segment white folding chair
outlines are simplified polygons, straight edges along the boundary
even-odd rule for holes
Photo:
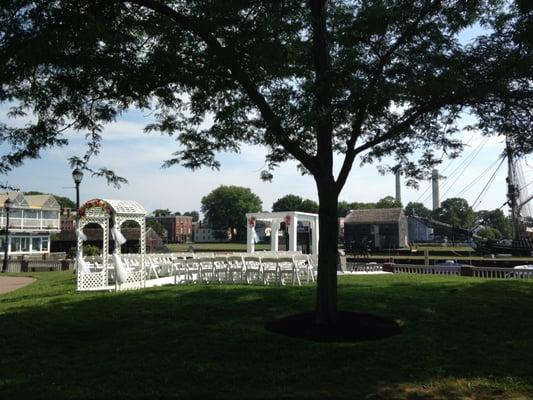
[[[229,281],[229,277],[227,261],[227,257],[218,256],[213,258],[213,269],[214,279],[218,281],[220,283]]]
[[[234,283],[241,283],[244,281],[245,265],[242,256],[237,256],[227,256],[227,269],[228,281]]]
[[[190,258],[186,260],[186,268],[188,277],[188,282],[195,283],[200,281],[200,264],[198,259]]]
[[[278,258],[269,257],[261,258],[261,263],[263,278],[263,283],[266,284],[272,283],[276,283],[280,282],[280,279],[278,263]]]
[[[214,280],[214,271],[213,258],[200,258],[198,259],[197,259],[199,266],[199,281],[207,283],[213,282]]]
[[[286,277],[288,276],[290,281],[292,285],[296,284],[301,285],[300,277],[297,273],[295,264],[292,257],[279,257],[278,260],[278,265],[281,285],[286,283]]]
[[[174,280],[174,284],[186,283],[190,282],[190,277],[187,266],[187,261],[184,259],[175,259],[172,264],[173,270]]]
[[[309,256],[307,255],[299,254],[292,257],[294,262],[296,273],[299,277],[305,277],[308,284],[310,281],[314,281],[314,276],[312,269],[310,265]]]
[[[245,278],[247,283],[258,282],[263,282],[263,276],[261,262],[260,258],[255,256],[244,256],[243,260],[245,267]]]

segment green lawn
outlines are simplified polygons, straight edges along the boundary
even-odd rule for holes
[[[405,329],[403,334],[380,341],[350,344],[314,343],[275,335],[264,330],[263,324],[272,318],[307,310],[313,303],[314,287],[198,286],[167,287],[126,293],[75,293],[72,272],[24,274],[38,278],[37,283],[0,297],[0,399],[45,398],[63,399],[84,398],[331,398],[363,399],[371,393],[379,394],[381,399],[533,399],[533,282],[483,280],[460,277],[439,277],[407,275],[348,277],[339,281],[339,301],[342,309],[372,312],[397,319]]]

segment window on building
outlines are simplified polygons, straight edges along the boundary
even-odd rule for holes
[[[5,241],[3,237],[1,237],[0,240],[0,251],[2,252],[6,251],[5,250],[4,244],[5,246]]]
[[[19,237],[12,237],[11,240],[11,252],[20,252],[21,250],[21,238]]]
[[[39,212],[36,210],[25,210],[24,213],[24,217],[30,219],[38,219],[39,217]]]
[[[59,218],[59,211],[43,211],[43,218],[46,219],[55,219]]]
[[[33,237],[32,240],[32,251],[35,252],[40,252],[41,250],[41,237]]]
[[[30,250],[30,237],[21,237],[21,251],[24,252],[29,252]]]
[[[41,251],[48,251],[49,239],[48,237],[42,237],[41,240]]]
[[[13,209],[9,212],[10,218],[22,218],[22,210],[20,209]]]

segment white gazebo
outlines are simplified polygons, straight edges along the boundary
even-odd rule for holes
[[[91,271],[87,268],[77,268],[78,290],[96,290],[109,289],[109,278],[108,274],[109,264],[109,243],[110,233],[115,242],[115,250],[118,255],[121,250],[120,246],[125,240],[120,232],[122,224],[127,221],[136,221],[140,227],[139,249],[140,257],[140,270],[129,275],[128,282],[124,282],[123,288],[135,287],[144,285],[144,269],[146,249],[145,237],[146,229],[145,217],[147,212],[140,204],[134,201],[128,200],[94,199],[85,203],[80,207],[76,229],[77,233],[77,263],[83,262],[83,243],[85,239],[83,228],[89,224],[99,224],[102,228],[102,269],[97,271]],[[117,280],[115,275],[115,288],[117,288]]]
[[[297,251],[297,227],[299,221],[305,221],[310,223],[312,236],[311,241],[311,254],[318,254],[319,230],[319,223],[318,214],[293,211],[285,211],[281,212],[270,212],[246,213],[247,223],[247,252],[251,253],[255,251],[255,237],[256,239],[255,227],[256,221],[270,222],[271,232],[271,251],[278,251],[278,234],[281,222],[285,222],[288,227],[289,239],[289,251]]]

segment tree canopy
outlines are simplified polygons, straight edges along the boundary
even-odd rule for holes
[[[153,216],[158,217],[164,216],[168,216],[172,215],[172,213],[168,208],[166,209],[155,209],[152,213]]]
[[[505,215],[501,209],[495,209],[493,210],[481,210],[476,213],[477,223],[485,228],[489,228],[493,230],[490,236],[498,236],[495,238],[512,238],[512,224],[510,219]],[[498,234],[493,234],[495,230]]]
[[[318,213],[319,209],[318,204],[314,201],[310,199],[304,199],[299,196],[291,194],[289,194],[280,198],[273,203],[272,211],[296,211],[312,213]]]
[[[167,233],[168,233],[164,226],[159,222],[156,220],[147,220],[146,225],[147,228],[152,228],[154,231],[161,239],[166,240],[167,238]]]
[[[533,67],[530,35],[531,3],[527,1],[476,0],[459,2],[450,0],[281,1],[133,0],[13,0],[0,3],[0,102],[8,102],[12,118],[26,118],[25,123],[0,124],[0,140],[9,151],[0,158],[0,173],[20,165],[25,159],[38,157],[43,148],[66,145],[68,130],[86,133],[88,153],[72,161],[85,169],[91,156],[99,152],[103,127],[133,106],[151,112],[146,129],[176,136],[177,149],[164,165],[181,164],[192,169],[206,166],[218,169],[217,151],[238,151],[243,143],[267,147],[266,168],[260,176],[271,180],[273,169],[288,159],[298,160],[303,172],[312,174],[316,183],[320,210],[320,229],[317,314],[321,322],[331,321],[336,313],[337,199],[356,160],[358,164],[390,159],[384,170],[401,171],[407,178],[419,178],[442,159],[441,154],[455,155],[462,147],[456,122],[462,113],[469,112],[482,132],[512,135],[515,143],[532,143],[532,85]],[[472,26],[482,27],[470,41],[460,40],[460,35]],[[110,179],[115,178],[108,169],[99,172]],[[334,154],[341,156],[338,168],[334,168]]]
[[[259,197],[248,188],[236,186],[226,186],[222,185],[202,198],[202,202],[201,210],[205,217],[206,221],[211,228],[223,230],[230,230],[232,233],[232,238],[240,240],[245,238],[245,232],[247,223],[245,214],[251,212],[261,212],[262,202]]]
[[[405,214],[409,216],[416,216],[424,218],[430,218],[432,215],[432,210],[431,210],[424,206],[424,204],[419,202],[410,202],[406,205],[405,210]]]
[[[199,212],[197,211],[188,211],[183,213],[183,216],[188,216],[192,217],[192,221],[195,222],[199,221]]]
[[[402,203],[394,197],[392,196],[386,196],[378,201],[375,206],[375,208],[402,208]]]
[[[433,217],[439,221],[450,224],[451,226],[469,229],[473,228],[476,218],[475,213],[466,200],[462,198],[449,198],[442,202],[440,207],[433,211]]]

